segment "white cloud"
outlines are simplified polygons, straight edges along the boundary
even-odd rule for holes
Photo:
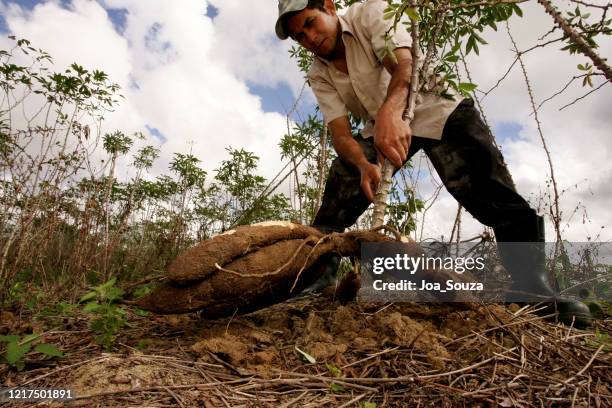
[[[211,0],[212,4],[219,8],[219,13],[214,20],[215,29],[217,34],[213,53],[228,63],[228,68],[242,80],[256,82],[263,85],[274,86],[281,82],[287,82],[296,96],[299,92],[303,83],[303,74],[299,72],[294,60],[288,59],[288,51],[293,44],[291,40],[281,41],[277,39],[274,28],[278,14],[277,7],[277,1],[271,0],[250,4],[240,0]],[[308,98],[313,99],[312,94],[308,91]]]
[[[186,0],[176,3],[164,1],[106,0],[102,3],[89,0],[73,0],[68,9],[55,0],[38,4],[30,12],[13,3],[2,4],[2,8],[9,30],[19,37],[28,38],[34,46],[48,51],[55,58],[57,71],[75,60],[88,69],[102,69],[123,88],[121,92],[125,97],[114,113],[108,115],[104,124],[104,132],[119,129],[127,133],[145,130],[146,125],[156,128],[168,139],[161,147],[163,152],[154,172],[165,172],[172,153],[190,151],[202,160],[203,167],[211,172],[227,155],[224,148],[229,145],[253,151],[261,158],[261,174],[270,178],[280,167],[277,143],[286,128],[285,118],[280,114],[262,112],[260,98],[251,94],[240,75],[228,68],[231,64],[214,51],[224,47],[228,39],[218,38],[217,28],[205,14],[207,5],[206,1]],[[126,26],[122,35],[115,31],[104,7],[127,10]],[[224,14],[225,4],[220,4],[220,17]],[[158,144],[158,139],[152,138],[147,143]]]
[[[291,41],[280,42],[275,38],[273,28],[277,12],[276,1],[268,0],[257,5],[238,0],[209,0],[220,11],[213,21],[204,15],[208,4],[205,0],[184,0],[177,2],[158,0],[74,0],[68,9],[57,0],[46,1],[28,12],[12,1],[0,0],[0,9],[10,30],[18,36],[30,39],[34,45],[51,52],[59,69],[75,60],[87,67],[103,69],[122,86],[125,99],[105,123],[105,130],[144,131],[146,125],[159,129],[167,139],[162,148],[162,159],[156,171],[163,172],[172,153],[190,151],[201,159],[206,170],[213,170],[225,156],[224,146],[243,147],[261,156],[262,174],[270,178],[281,166],[277,144],[286,127],[285,118],[279,114],[262,112],[260,97],[249,93],[247,81],[273,87],[284,81],[297,94],[303,82],[302,75],[287,54]],[[567,93],[544,106],[540,114],[544,133],[551,151],[560,188],[566,191],[562,202],[564,214],[568,217],[580,203],[586,207],[592,223],[582,224],[580,213],[574,216],[566,230],[566,239],[580,240],[597,233],[602,225],[609,227],[612,192],[609,185],[612,166],[608,161],[612,148],[609,130],[612,126],[612,91],[608,86],[577,104],[560,112],[559,107],[586,91],[576,83]],[[504,142],[503,151],[520,192],[527,198],[544,190],[548,167],[533,119],[519,65],[483,103],[490,123],[508,122],[521,125],[520,136]],[[586,61],[586,57],[569,55],[554,45],[524,55],[535,97],[539,102],[562,87],[577,72],[576,65]],[[493,86],[512,62],[513,56],[504,26],[500,25],[498,32],[488,31],[483,35],[491,45],[481,47],[481,57],[469,56],[469,66],[474,80],[485,90]],[[521,50],[530,47],[553,26],[536,1],[522,4],[526,18],[512,20],[512,31]],[[454,199],[444,193],[427,215],[426,236],[449,235],[456,210]],[[125,32],[117,33],[107,15],[105,8],[127,9]],[[464,218],[463,237],[480,232],[481,226]],[[607,39],[598,52],[603,56],[612,55],[612,42]],[[612,233],[604,229],[603,239],[612,239]],[[422,186],[425,196],[431,191],[431,186]],[[6,39],[0,39],[1,47],[9,44]]]

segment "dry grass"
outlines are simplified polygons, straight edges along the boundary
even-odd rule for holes
[[[512,311],[499,305],[387,304],[354,303],[344,306],[320,296],[309,295],[244,316],[215,320],[202,320],[196,315],[138,317],[129,313],[129,327],[122,331],[113,353],[103,353],[87,329],[87,317],[78,315],[64,322],[65,329],[48,332],[44,341],[60,345],[66,356],[60,360],[29,361],[25,372],[16,372],[1,366],[0,376],[5,385],[16,386],[73,388],[77,398],[67,406],[107,407],[148,406],[260,407],[319,406],[359,407],[368,402],[378,407],[433,406],[608,406],[612,404],[610,369],[612,358],[609,344],[599,344],[595,333],[552,324],[521,310]],[[3,332],[9,322],[13,333],[20,326],[27,332],[29,316],[2,321]],[[57,403],[13,403],[5,406],[61,406]],[[314,364],[304,361],[295,346],[317,358]],[[597,322],[599,333],[609,333],[610,321]],[[55,322],[34,321],[33,325],[47,325]]]

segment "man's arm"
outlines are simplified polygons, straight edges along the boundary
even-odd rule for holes
[[[383,60],[384,67],[391,73],[391,80],[388,87],[385,101],[378,112],[375,125],[375,144],[378,150],[397,168],[401,167],[407,157],[412,135],[410,128],[403,119],[403,114],[407,105],[410,88],[410,82],[412,70],[412,57],[410,48],[395,48],[395,60],[390,56],[386,56]]]
[[[381,178],[380,166],[369,162],[359,144],[352,136],[350,122],[347,116],[343,116],[333,120],[329,124],[332,136],[332,142],[335,150],[340,158],[360,171],[361,179],[361,187],[369,201],[374,201],[374,196],[378,188]]]

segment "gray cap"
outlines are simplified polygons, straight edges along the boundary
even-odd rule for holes
[[[275,27],[277,36],[282,40],[288,39],[288,34],[286,33],[282,23],[282,17],[289,13],[303,10],[308,5],[308,0],[279,0],[278,8],[279,10],[279,16],[276,22],[276,26]]]

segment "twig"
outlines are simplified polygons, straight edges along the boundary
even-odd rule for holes
[[[506,21],[506,27],[508,35],[512,43],[522,70],[530,101],[539,136],[546,155],[550,173],[550,178],[553,188],[553,204],[551,210],[551,214],[554,228],[556,235],[556,240],[559,244],[562,240],[560,224],[561,224],[561,213],[559,201],[560,197],[557,181],[555,175],[553,161],[544,136],[537,109],[535,104],[535,100],[527,72],[525,65],[521,56],[517,45],[512,35],[508,21]],[[546,0],[537,0],[541,2]]]
[[[569,384],[574,378],[578,377],[584,373],[593,362],[597,356],[601,351],[604,348],[605,344],[602,344],[593,355],[586,365],[577,373],[573,376],[563,382],[565,384]]]
[[[579,101],[587,97],[601,88],[605,85],[609,83],[609,81],[605,81],[596,88],[592,90],[584,95],[580,97],[579,97],[570,103],[560,108],[559,111],[560,111],[568,107],[573,105]]]
[[[376,357],[395,351],[399,349],[399,346],[392,348],[381,351],[364,358],[356,361],[352,363],[342,366],[341,369],[344,369],[361,363]]]
[[[361,394],[347,402],[347,403],[341,405],[337,408],[345,408],[353,405],[353,404],[367,396],[369,394]]]
[[[307,394],[308,394],[308,391],[305,391],[295,398],[279,406],[279,408],[288,408],[294,404],[295,404],[300,400]]]
[[[57,369],[33,379],[29,380],[19,386],[23,386],[37,382],[39,380],[47,377],[62,371],[82,365],[86,364],[91,362],[98,361],[110,358],[110,356],[101,356],[103,357],[98,357],[79,362],[63,367]]]
[[[166,386],[167,387],[163,387],[173,398],[178,404],[181,408],[184,408],[184,406],[183,402],[171,389]]]
[[[292,293],[296,286],[298,282],[301,275],[307,266],[311,256],[319,245],[326,239],[330,239],[328,238],[333,234],[328,234],[330,235],[326,235],[318,240],[311,250],[307,256],[305,261],[303,265],[296,276],[296,277],[290,289],[290,293]]]

